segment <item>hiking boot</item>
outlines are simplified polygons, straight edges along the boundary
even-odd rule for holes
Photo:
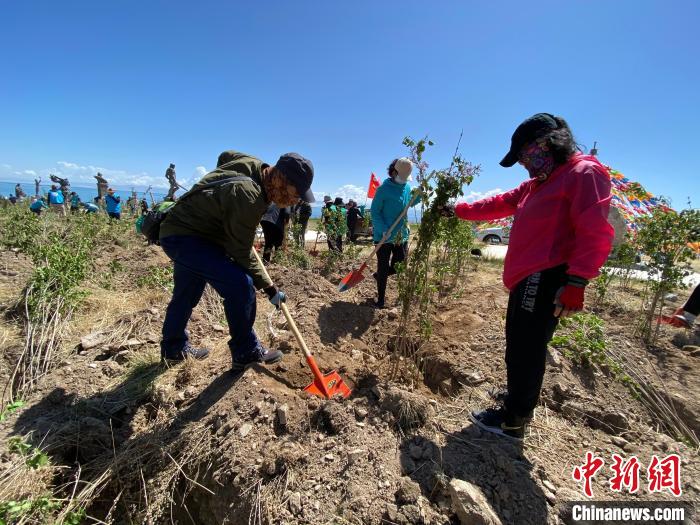
[[[188,358],[200,360],[206,358],[209,354],[209,350],[204,348],[198,349],[193,347],[188,344],[181,351],[174,353],[161,353],[161,360],[166,363],[171,362],[180,362]]]
[[[515,440],[520,441],[524,438],[525,429],[531,418],[519,417],[510,413],[503,407],[491,408],[477,412],[472,412],[469,417],[477,426],[486,431]]]
[[[271,350],[262,348],[257,351],[242,358],[234,356],[231,372],[238,373],[255,364],[260,364],[267,365],[277,363],[283,358],[284,354],[279,350]]]

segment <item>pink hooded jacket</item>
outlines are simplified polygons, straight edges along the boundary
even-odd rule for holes
[[[508,290],[513,290],[521,280],[533,273],[563,264],[568,264],[567,273],[589,279],[597,276],[611,249],[614,232],[607,219],[611,197],[611,182],[607,170],[595,157],[577,153],[565,164],[555,169],[546,181],[540,182],[534,179],[526,181],[516,188],[505,193],[469,204],[463,203],[456,206],[455,212],[458,217],[468,220],[493,220],[515,215],[504,266],[503,281]]]

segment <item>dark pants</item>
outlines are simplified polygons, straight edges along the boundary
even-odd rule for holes
[[[357,236],[356,234],[355,236],[355,230],[357,226],[357,218],[353,219],[355,220],[348,219],[347,226],[348,224],[348,238],[352,243],[356,242]]]
[[[535,273],[520,282],[510,294],[506,320],[506,357],[508,392],[505,402],[506,407],[511,413],[526,418],[537,405],[545,371],[547,346],[552,337],[559,320],[553,316],[556,291],[565,284],[566,265],[553,268]]]
[[[297,223],[298,232],[297,235],[297,245],[303,248],[305,247],[305,239],[308,223],[308,218],[303,219],[299,219]]]
[[[327,236],[327,242],[329,250],[334,251],[343,252],[343,240],[342,236],[333,237]]]
[[[386,285],[389,276],[396,274],[396,264],[405,261],[408,251],[408,242],[400,244],[384,243],[377,252],[377,262],[378,266],[376,278],[377,282],[378,298],[378,303],[384,304],[385,299]]]
[[[277,249],[281,247],[283,242],[283,231],[278,228],[275,224],[268,222],[260,222],[263,231],[264,239],[263,260],[266,262],[270,262],[273,249]]]
[[[169,236],[160,240],[161,246],[165,252],[174,262],[174,286],[173,295],[167,309],[162,334],[161,355],[174,355],[185,348],[189,341],[186,327],[194,308],[198,303],[208,282],[224,300],[224,308],[229,327],[231,338],[228,343],[234,358],[243,360],[260,349],[260,344],[253,329],[256,313],[256,295],[252,279],[242,267],[231,260],[222,248],[215,244],[196,236]]]
[[[700,285],[695,287],[695,288],[690,297],[684,306],[683,310],[697,316],[700,315]]]
[[[118,220],[120,220],[120,212],[108,212],[108,216],[111,218]]]

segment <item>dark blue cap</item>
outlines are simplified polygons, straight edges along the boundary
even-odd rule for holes
[[[311,161],[303,157],[297,153],[288,153],[281,156],[274,167],[282,172],[288,181],[296,188],[297,192],[302,200],[308,203],[313,203],[315,200],[311,187],[314,174],[314,170]]]

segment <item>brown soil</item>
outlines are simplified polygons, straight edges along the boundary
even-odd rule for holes
[[[323,371],[337,370],[354,391],[350,399],[323,401],[302,391],[312,378],[283,317],[260,299],[256,329],[265,343],[285,351],[283,362],[232,376],[222,309],[215,294],[207,294],[196,310],[189,328],[194,343],[212,349],[210,359],[164,368],[158,362],[158,336],[168,298],[167,290],[137,288],[136,281],[151,266],[167,267],[168,261],[157,247],[127,251],[117,248],[100,256],[96,268],[105,268],[110,260],[119,260],[125,269],[109,277],[98,271],[88,287],[93,292],[74,320],[60,362],[19,412],[0,425],[0,442],[5,443],[10,435],[27,435],[49,453],[55,465],[64,465],[58,481],[71,482],[80,468],[81,480],[94,480],[107,473],[87,513],[101,520],[116,523],[423,523],[438,524],[459,523],[450,501],[447,484],[456,477],[479,487],[503,523],[531,524],[558,523],[565,502],[584,499],[570,472],[590,450],[605,458],[607,470],[613,453],[638,456],[645,467],[653,454],[681,453],[684,500],[697,501],[700,496],[698,452],[667,434],[658,419],[603,367],[579,367],[554,352],[547,370],[541,404],[523,445],[486,434],[470,423],[468,411],[493,403],[493,392],[504,386],[504,318],[507,299],[498,268],[484,264],[466,274],[457,298],[447,298],[438,306],[421,382],[411,384],[390,374],[395,369],[389,355],[398,322],[398,309],[376,310],[370,306],[375,287],[371,276],[346,293],[338,294],[336,284],[349,265],[325,279],[318,272],[272,266],[269,272],[289,295],[289,307]],[[699,355],[681,347],[697,336],[663,328],[658,347],[647,349],[633,336],[634,296],[617,292],[617,302],[600,310],[610,343],[634,362],[647,363],[659,374],[647,378],[669,400],[689,427],[700,432]],[[14,253],[0,253],[0,268],[17,274],[0,274],[0,297],[6,313],[32,267]],[[619,494],[609,490],[606,471],[594,478],[595,499],[670,499],[669,494]],[[102,343],[82,351],[79,339],[92,332],[103,332]],[[2,328],[21,344],[14,319],[4,315]],[[396,302],[395,282],[389,284],[389,305]]]

